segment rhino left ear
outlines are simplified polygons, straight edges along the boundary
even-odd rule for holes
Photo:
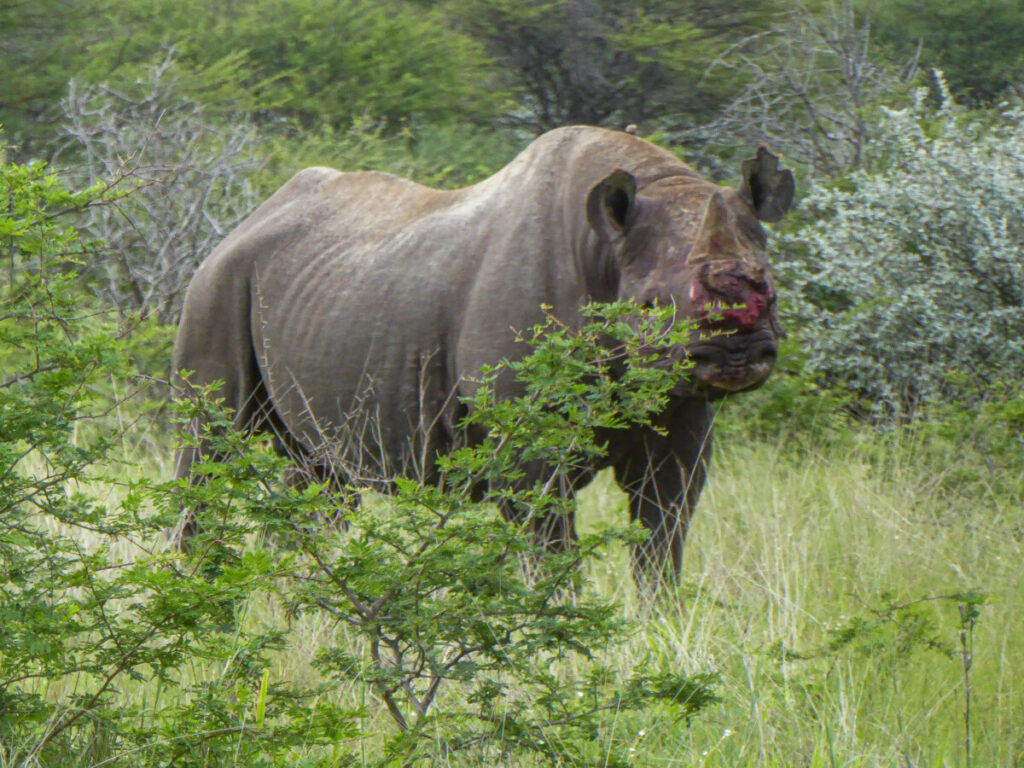
[[[758,149],[756,158],[746,160],[742,164],[743,180],[739,191],[752,205],[758,219],[767,222],[777,222],[789,209],[793,200],[795,188],[794,176],[790,170],[778,170],[778,158],[763,146]]]
[[[603,241],[610,242],[624,234],[632,222],[636,197],[636,181],[632,174],[622,169],[617,169],[593,187],[588,194],[587,203],[587,215],[589,223]]]

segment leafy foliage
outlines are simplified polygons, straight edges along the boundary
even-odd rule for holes
[[[1019,256],[1024,234],[1020,221],[1024,115],[1010,109],[992,126],[959,112],[948,93],[937,112],[927,108],[921,91],[913,108],[886,112],[881,125],[887,172],[855,174],[840,185],[814,184],[804,203],[810,222],[786,238],[780,272],[792,291],[808,348],[810,369],[830,382],[843,384],[884,411],[902,413],[924,398],[964,394],[954,374],[967,373],[982,385],[1019,379],[1024,365],[1024,267]]]
[[[1024,79],[1024,51],[1020,43],[1024,30],[1024,10],[1015,0],[961,0],[955,4],[933,0],[897,0],[893,1],[861,0],[869,14],[876,39],[901,56],[908,56],[914,51],[925,68],[938,68],[947,73],[951,90],[962,103],[974,106],[994,106],[1012,94],[1021,95],[1021,84]]]
[[[20,146],[14,148],[17,159],[27,159],[36,155],[42,146],[54,140],[54,124],[59,113],[59,103],[70,79],[78,75],[88,63],[87,50],[106,36],[107,31],[93,23],[106,4],[106,0],[39,0],[29,3],[0,1],[0,27],[5,31],[0,40],[0,121],[7,135]]]
[[[245,556],[210,580],[196,570],[182,570],[179,556],[160,551],[151,543],[169,518],[146,511],[144,485],[129,487],[123,504],[108,504],[91,491],[121,436],[103,423],[107,413],[126,405],[111,398],[109,379],[130,380],[134,339],[118,330],[82,289],[77,270],[94,254],[61,219],[101,199],[109,190],[102,184],[77,193],[66,190],[44,167],[3,166],[1,190],[9,203],[0,216],[4,260],[9,264],[7,280],[0,289],[0,348],[4,373],[0,383],[0,560],[3,579],[0,595],[0,743],[5,765],[33,766],[91,765],[130,756],[134,764],[202,763],[220,754],[261,754],[260,737],[268,734],[285,752],[292,744],[316,742],[318,731],[270,728],[256,733],[244,723],[245,691],[254,670],[264,666],[267,650],[280,645],[280,633],[273,631],[224,637],[224,608],[260,586],[269,587],[272,572],[267,558]],[[185,673],[190,662],[212,659],[222,666],[215,679],[194,685]],[[126,694],[149,680],[167,692],[157,707]],[[295,719],[318,717],[316,704]]]
[[[341,130],[358,117],[368,116],[395,130],[405,121],[442,123],[486,119],[501,102],[503,95],[488,86],[488,61],[474,41],[447,28],[436,13],[419,11],[401,1],[371,2],[360,0],[255,0],[229,5],[169,0],[156,3],[124,3],[117,11],[115,27],[124,32],[94,52],[102,60],[128,57],[128,74],[149,61],[155,52],[173,45],[185,66],[199,70],[241,55],[240,77],[235,86],[249,95],[252,110],[270,122],[291,121],[305,131],[326,123]]]
[[[432,186],[449,188],[465,186],[487,178],[511,160],[524,142],[506,133],[489,131],[469,124],[421,125],[404,124],[399,130],[387,130],[371,117],[360,117],[342,131],[325,125],[316,130],[296,135],[261,136],[268,163],[266,169],[254,179],[261,189],[274,190],[301,168],[319,165],[351,171],[370,170],[385,171]]]
[[[666,405],[669,391],[692,366],[692,362],[673,360],[671,350],[684,344],[692,327],[688,321],[676,318],[672,307],[639,310],[629,302],[586,305],[581,311],[590,321],[578,332],[552,317],[518,337],[532,351],[523,359],[484,369],[482,384],[466,403],[471,407],[464,426],[485,437],[481,445],[462,449],[440,463],[452,482],[470,489],[481,480],[499,486],[510,480],[515,481],[525,462],[539,462],[560,477],[602,456],[607,446],[600,440],[611,431],[649,423]],[[514,375],[524,392],[517,399],[497,400],[493,384],[500,376]],[[536,502],[542,507],[562,504],[549,477],[543,479]],[[673,361],[668,365],[657,365],[659,359]]]
[[[595,0],[464,0],[452,0],[444,6],[459,25],[484,43],[505,69],[505,82],[520,95],[520,103],[508,118],[535,131],[568,124],[583,123],[623,128],[630,122],[676,126],[704,119],[727,99],[732,78],[708,70],[708,64],[732,42],[762,25],[769,9],[762,3],[704,3],[655,0],[627,4]]]
[[[956,657],[956,649],[948,638],[949,632],[939,625],[939,608],[959,607],[958,614],[967,609],[977,617],[978,607],[985,602],[985,595],[972,590],[967,592],[923,597],[902,603],[891,594],[880,594],[878,606],[866,606],[864,613],[845,620],[841,623],[827,628],[828,641],[822,647],[809,651],[782,651],[790,659],[808,659],[838,655],[847,651],[884,660],[887,664],[898,664],[905,656],[917,651],[933,651],[951,660]]]

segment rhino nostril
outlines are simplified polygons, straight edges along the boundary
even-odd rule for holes
[[[712,365],[716,364],[720,361],[721,355],[718,351],[708,347],[699,347],[688,351],[688,357],[696,365]]]
[[[777,349],[775,345],[771,344],[766,344],[757,347],[750,352],[749,357],[749,363],[752,365],[774,365],[777,358]]]

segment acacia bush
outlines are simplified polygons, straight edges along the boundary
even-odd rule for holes
[[[284,183],[300,169],[312,166],[327,166],[347,172],[362,171],[379,171],[391,173],[434,187],[457,188],[484,180],[513,159],[530,140],[509,133],[484,130],[469,124],[448,125],[408,124],[397,130],[387,130],[377,121],[368,117],[356,119],[343,132],[326,125],[313,130],[283,135],[262,135],[260,140],[268,160],[264,169],[253,178],[258,188],[271,192]]]
[[[885,168],[884,172],[857,172],[837,182],[814,182],[802,204],[806,223],[782,237],[777,265],[807,350],[807,370],[829,384],[842,385],[867,402],[876,414],[907,414],[927,399],[974,399],[997,381],[1018,382],[1024,370],[1024,224],[1019,216],[1024,200],[1024,110],[1006,109],[997,120],[984,120],[959,109],[938,75],[944,95],[940,108],[928,108],[923,88],[910,108],[884,111],[875,148]]]
[[[948,75],[951,91],[960,102],[973,106],[990,107],[1011,95],[1021,96],[1024,79],[1024,53],[1019,44],[1024,28],[1024,8],[1013,0],[962,0],[953,4],[936,0],[858,0],[858,5],[871,17],[875,40],[899,55],[914,52],[924,67],[938,67]]]
[[[627,638],[629,627],[616,607],[582,586],[581,570],[612,541],[637,535],[613,529],[581,538],[578,548],[546,558],[530,535],[475,500],[470,489],[516,467],[524,455],[552,466],[549,480],[511,496],[535,515],[566,513],[556,482],[582,451],[598,451],[593,428],[642,421],[659,408],[678,371],[640,365],[620,378],[610,372],[620,361],[598,342],[617,330],[632,333],[620,307],[596,318],[583,335],[553,326],[527,338],[538,350],[515,368],[526,386],[521,399],[496,403],[485,381],[477,392],[475,421],[492,439],[450,457],[443,488],[400,483],[393,499],[358,509],[315,483],[304,489],[282,481],[283,460],[231,428],[231,415],[203,393],[180,404],[180,419],[206,424],[200,436],[223,460],[196,466],[204,482],[156,481],[119,462],[134,406],[113,393],[136,390],[135,355],[149,343],[86,290],[79,273],[103,244],[82,240],[66,221],[113,194],[106,183],[73,193],[44,167],[0,167],[0,188],[7,201],[0,223],[6,278],[0,285],[0,714],[0,765],[22,768],[108,766],[481,765],[506,759],[540,765],[588,762],[625,765],[630,739],[615,733],[615,717],[654,709],[662,717],[689,719],[714,699],[710,678],[644,664],[633,675],[619,672],[613,653]],[[332,627],[317,653],[318,678],[296,681],[273,676],[283,653],[295,652],[291,621],[302,615]],[[203,529],[186,555],[168,547],[162,532],[176,522],[183,506],[199,511]],[[660,339],[671,346],[686,329],[666,331],[658,318],[625,346],[631,355]],[[274,601],[285,610],[268,621],[250,619],[251,608]],[[361,686],[365,706],[342,706],[337,691]],[[338,507],[349,528],[340,532],[323,523]],[[524,572],[522,561],[543,564]]]
[[[89,48],[93,60],[84,75],[93,82],[111,80],[113,74],[129,81],[163,47],[174,45],[185,68],[201,70],[232,60],[237,66],[236,75],[220,93],[197,97],[214,108],[229,100],[254,113],[264,127],[292,126],[306,132],[327,124],[342,132],[353,120],[367,116],[392,129],[406,123],[488,123],[506,103],[508,93],[494,87],[493,66],[476,41],[450,28],[436,10],[403,0],[254,0],[225,5],[192,0],[126,0],[109,6],[111,36]]]
[[[123,442],[133,425],[128,415],[138,410],[124,393],[138,393],[140,382],[133,372],[137,354],[153,342],[148,334],[124,324],[84,288],[80,273],[101,247],[83,239],[67,223],[113,194],[105,182],[72,192],[45,166],[0,166],[0,191],[6,203],[0,215],[0,250],[5,274],[0,290],[0,647],[0,764],[6,766],[176,765],[233,764],[241,758],[256,766],[267,755],[338,738],[350,722],[301,691],[287,690],[280,701],[288,716],[265,723],[252,715],[260,671],[267,666],[269,652],[283,643],[279,629],[233,632],[230,609],[255,591],[272,588],[276,564],[255,554],[222,557],[215,573],[193,567],[161,543],[160,533],[178,513],[174,487],[117,479]],[[213,486],[224,504],[239,503],[228,482]],[[277,708],[279,685],[262,692],[263,705]],[[217,671],[198,681],[189,671],[204,663]]]

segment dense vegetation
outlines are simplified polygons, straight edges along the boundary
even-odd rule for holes
[[[1024,763],[1024,598],[1018,582],[1024,551],[1024,140],[1024,9],[1010,0],[944,2],[607,0],[146,0],[0,0],[0,123],[3,127],[0,320],[0,766],[687,765],[1015,766]],[[621,380],[608,377],[594,339],[617,327],[612,306],[578,336],[553,326],[537,331],[535,355],[515,368],[532,386],[523,402],[475,404],[497,439],[449,459],[444,489],[403,485],[392,500],[368,496],[360,512],[321,491],[283,483],[281,461],[245,436],[217,435],[233,461],[210,468],[205,484],[186,489],[169,480],[176,425],[201,412],[214,422],[225,417],[208,397],[168,407],[169,344],[184,288],[200,259],[267,194],[303,165],[384,169],[442,187],[472,183],[494,172],[541,130],[575,121],[638,129],[716,178],[728,179],[738,155],[766,140],[798,170],[802,203],[771,239],[788,339],[776,375],[761,391],[721,405],[717,464],[691,533],[678,597],[639,601],[628,576],[625,499],[603,477],[582,496],[580,549],[541,560],[528,537],[464,494],[470,480],[511,471],[526,449],[560,472],[599,422],[644,420],[661,399],[666,380],[642,365]],[[202,506],[207,531],[185,555],[168,548],[162,532],[177,523],[183,501]],[[551,512],[561,501],[539,489],[522,501]]]

